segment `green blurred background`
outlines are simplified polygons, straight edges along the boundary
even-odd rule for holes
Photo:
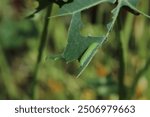
[[[119,53],[118,44],[116,38],[118,32],[114,30],[112,31],[108,41],[100,48],[95,57],[81,76],[77,80],[75,73],[78,67],[78,63],[76,61],[67,65],[64,61],[54,61],[46,58],[47,56],[61,53],[65,48],[67,41],[67,33],[71,17],[72,16],[66,16],[64,17],[60,17],[50,20],[49,33],[44,52],[37,77],[38,80],[35,92],[36,96],[36,99],[119,99],[118,90],[118,76],[119,66],[118,51]],[[39,13],[32,19],[26,19],[25,17],[34,11],[34,9],[37,5],[34,0],[1,0],[0,3],[0,99],[31,99],[30,94],[32,78],[32,73],[35,66],[38,53],[38,48],[40,41],[40,36],[42,31],[45,12],[45,9]],[[150,20],[142,16],[136,16],[124,10],[120,13],[122,14],[123,38],[123,45],[126,59],[125,60],[126,69],[124,83],[125,85],[126,95],[129,95],[129,99],[150,99],[150,70],[149,66],[150,56],[149,52],[150,46]],[[107,30],[106,25],[111,19],[111,14],[110,12],[115,6],[105,3],[87,10],[82,13],[82,18],[84,23],[84,27],[81,31],[81,35],[92,35],[96,36],[105,34]],[[138,8],[148,14],[150,14],[150,1],[148,0],[141,1]],[[58,7],[57,5],[53,5],[53,14],[57,11]]]

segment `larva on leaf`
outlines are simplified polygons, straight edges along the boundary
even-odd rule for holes
[[[96,47],[100,44],[97,42],[93,42],[95,43],[92,43],[84,53],[80,59],[79,62],[80,62],[80,66],[83,66],[86,62],[88,58],[88,56],[89,58],[91,54],[95,48],[98,48]]]

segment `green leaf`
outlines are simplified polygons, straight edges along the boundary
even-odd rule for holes
[[[83,63],[80,67],[78,71],[78,76],[80,75],[87,66],[95,54],[98,47],[102,44],[103,40],[103,37],[95,37],[89,36],[85,37],[80,34],[80,31],[82,27],[81,15],[80,12],[76,12],[78,13],[73,14],[71,23],[69,28],[68,41],[67,45],[63,53],[59,57],[58,55],[56,56],[50,57],[55,60],[60,59],[60,58],[65,60],[67,63],[72,61],[77,60],[81,61],[81,60],[83,57],[86,52],[87,54],[87,51],[90,45],[94,44],[92,43],[97,43],[97,44],[90,52],[84,61],[82,59]]]
[[[59,13],[58,12],[57,16],[69,15],[73,14],[77,12],[79,12],[94,6],[98,5],[98,4],[106,2],[110,3],[114,3],[117,1],[115,0],[74,0],[74,1],[68,4],[66,4],[60,8]]]
[[[63,53],[58,56],[52,58],[55,59],[55,60],[60,58],[65,60],[67,63],[75,60],[79,60],[80,64],[80,66],[78,70],[78,74],[77,76],[78,78],[85,69],[92,59],[96,53],[98,48],[102,46],[102,45],[108,38],[110,33],[114,26],[116,22],[120,11],[122,7],[127,7],[134,11],[139,13],[149,18],[150,18],[150,16],[147,15],[141,11],[136,8],[136,4],[140,1],[138,0],[117,0],[119,1],[113,0],[84,0],[84,2],[80,0],[74,0],[74,1],[68,4],[66,4],[60,8],[59,16],[64,15],[72,14],[72,18],[69,29],[68,34],[68,42],[66,47]],[[80,31],[83,25],[82,23],[81,16],[81,11],[82,11],[93,6],[104,2],[115,3],[117,3],[117,6],[111,11],[112,15],[112,21],[107,25],[107,29],[108,29],[105,35],[104,36],[96,37],[89,36],[85,37],[80,34]]]
[[[68,62],[78,59],[79,59],[79,58],[86,50],[89,46],[91,44],[94,42],[99,42],[99,37],[93,37],[89,36],[85,37],[80,34],[80,30],[82,27],[81,14],[79,13],[75,13],[72,18],[71,24],[70,25],[68,39],[68,43],[63,55],[64,59]]]
[[[139,0],[73,0],[73,1],[69,3],[62,6],[59,11],[58,14],[57,14],[54,16],[53,17],[59,16],[70,15],[75,13],[78,12],[85,10],[99,4],[107,2],[108,3],[113,3],[111,4],[118,3],[122,3],[120,4],[122,8],[123,6],[128,7],[128,11],[129,11],[135,14],[141,14],[149,18],[150,18],[150,17],[141,11],[136,8],[136,6],[139,2]]]

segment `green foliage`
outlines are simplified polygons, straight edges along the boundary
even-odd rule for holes
[[[13,20],[11,20],[7,19],[3,21],[1,25],[0,32],[0,37],[4,37],[2,38],[0,38],[1,45],[0,43],[0,45],[4,47],[2,48],[13,48],[21,46],[27,39],[29,37],[33,36],[37,36],[37,31],[33,22],[29,22],[25,20],[20,21],[20,22]],[[9,33],[8,31],[9,29]],[[19,34],[19,38],[18,36]],[[29,25],[31,26],[28,26]]]
[[[0,99],[33,99],[30,95],[35,95],[34,99],[111,99],[121,99],[121,94],[123,99],[143,99],[150,99],[149,91],[150,75],[150,56],[149,51],[150,47],[149,45],[150,29],[148,15],[145,14],[138,10],[139,9],[148,14],[149,13],[149,0],[144,1],[136,0],[75,0],[67,4],[64,4],[60,7],[55,1],[39,0],[39,5],[36,10],[36,13],[43,10],[44,12],[31,19],[24,19],[24,15],[28,14],[29,9],[25,8],[25,12],[21,11],[17,11],[18,7],[18,2],[12,4],[16,6],[9,7],[8,2],[11,0],[6,0],[0,2],[0,51]],[[49,54],[54,60],[61,59],[65,61],[45,61],[45,57]],[[51,9],[51,7],[53,12],[50,18],[48,14]],[[35,0],[25,0],[32,2],[29,7],[33,5]],[[58,52],[63,52],[55,56],[51,56]],[[78,79],[73,79],[78,76],[82,77]],[[145,15],[147,17],[140,16],[139,14]],[[134,17],[134,15],[139,15],[138,17]],[[44,11],[45,7],[48,11]],[[108,13],[112,10],[112,14]],[[52,7],[51,3],[55,4]],[[16,0],[21,2],[23,0]],[[64,17],[57,17],[59,16],[66,16]],[[65,2],[68,0],[62,0]],[[6,8],[8,12],[6,14]],[[38,35],[41,37],[37,37],[37,33]],[[99,51],[98,48],[102,48]],[[91,60],[92,64],[89,64]],[[136,7],[139,3],[140,5]],[[127,13],[128,11],[132,13]],[[83,73],[85,69],[87,70]]]
[[[113,28],[115,23],[117,20],[119,14],[122,7],[126,6],[127,7],[133,11],[134,11],[143,15],[149,18],[150,18],[150,16],[146,15],[146,14],[139,10],[135,7],[139,0],[117,0],[119,1],[113,0],[94,0],[90,1],[86,0],[84,2],[80,0],[75,0],[69,4],[67,4],[63,6],[60,9],[58,15],[59,16],[65,15],[72,14],[72,19],[68,33],[68,43],[65,50],[64,50],[63,54],[60,55],[60,59],[61,58],[65,59],[67,63],[74,60],[79,60],[84,54],[91,44],[95,42],[95,41],[99,43],[88,55],[89,56],[84,59],[83,65],[80,65],[78,76],[80,75],[87,66],[95,54],[98,48],[102,46],[102,45],[107,39],[110,33]],[[81,28],[82,24],[81,17],[81,11],[101,3],[103,3],[104,2],[115,3],[118,5],[111,11],[112,13],[112,20],[107,26],[108,30],[107,33],[100,37],[93,37],[91,36],[87,37],[83,37],[80,33]],[[59,58],[58,55],[55,59]],[[78,5],[79,4],[81,5]]]
[[[84,2],[80,0],[75,0],[69,4],[67,4],[61,7],[59,11],[58,16],[75,14],[75,13],[80,12],[96,5],[106,2],[111,3],[115,3],[116,0],[89,0],[91,1],[87,0],[84,0]]]
[[[74,14],[70,25],[68,39],[68,43],[66,48],[63,54],[59,56],[58,55],[55,59],[61,58],[65,60],[67,63],[75,60],[79,60],[84,57],[81,56],[85,56],[82,54],[86,53],[86,52],[88,48],[91,44],[96,42],[100,44],[102,41],[103,40],[99,37],[89,37],[91,36],[85,37],[81,36],[80,31],[80,29],[82,25],[81,21],[81,17],[80,13],[75,13],[77,14]],[[80,66],[79,74],[83,71],[88,64],[90,60],[96,51],[95,51],[98,46],[98,44],[89,54],[83,62],[84,64]]]

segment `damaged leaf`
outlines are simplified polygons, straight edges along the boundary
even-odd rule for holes
[[[59,13],[55,16],[59,16],[71,14],[72,15],[72,19],[70,25],[68,33],[68,42],[65,49],[63,53],[52,58],[55,59],[60,59],[60,58],[64,60],[68,63],[74,61],[74,60],[78,60],[80,64],[80,66],[78,70],[77,76],[78,78],[85,69],[92,59],[96,53],[99,47],[101,47],[104,42],[108,39],[109,35],[113,28],[116,22],[121,9],[125,7],[127,7],[130,12],[137,14],[141,14],[149,18],[150,18],[150,16],[149,16],[136,8],[136,6],[139,1],[140,0],[81,0],[75,0],[69,4],[66,4],[60,8]],[[111,11],[112,15],[112,19],[110,23],[108,23],[107,28],[107,33],[102,36],[97,37],[89,36],[85,37],[80,34],[80,31],[82,27],[81,12],[82,11],[86,9],[104,2],[108,2],[114,4],[116,4],[116,7]]]

